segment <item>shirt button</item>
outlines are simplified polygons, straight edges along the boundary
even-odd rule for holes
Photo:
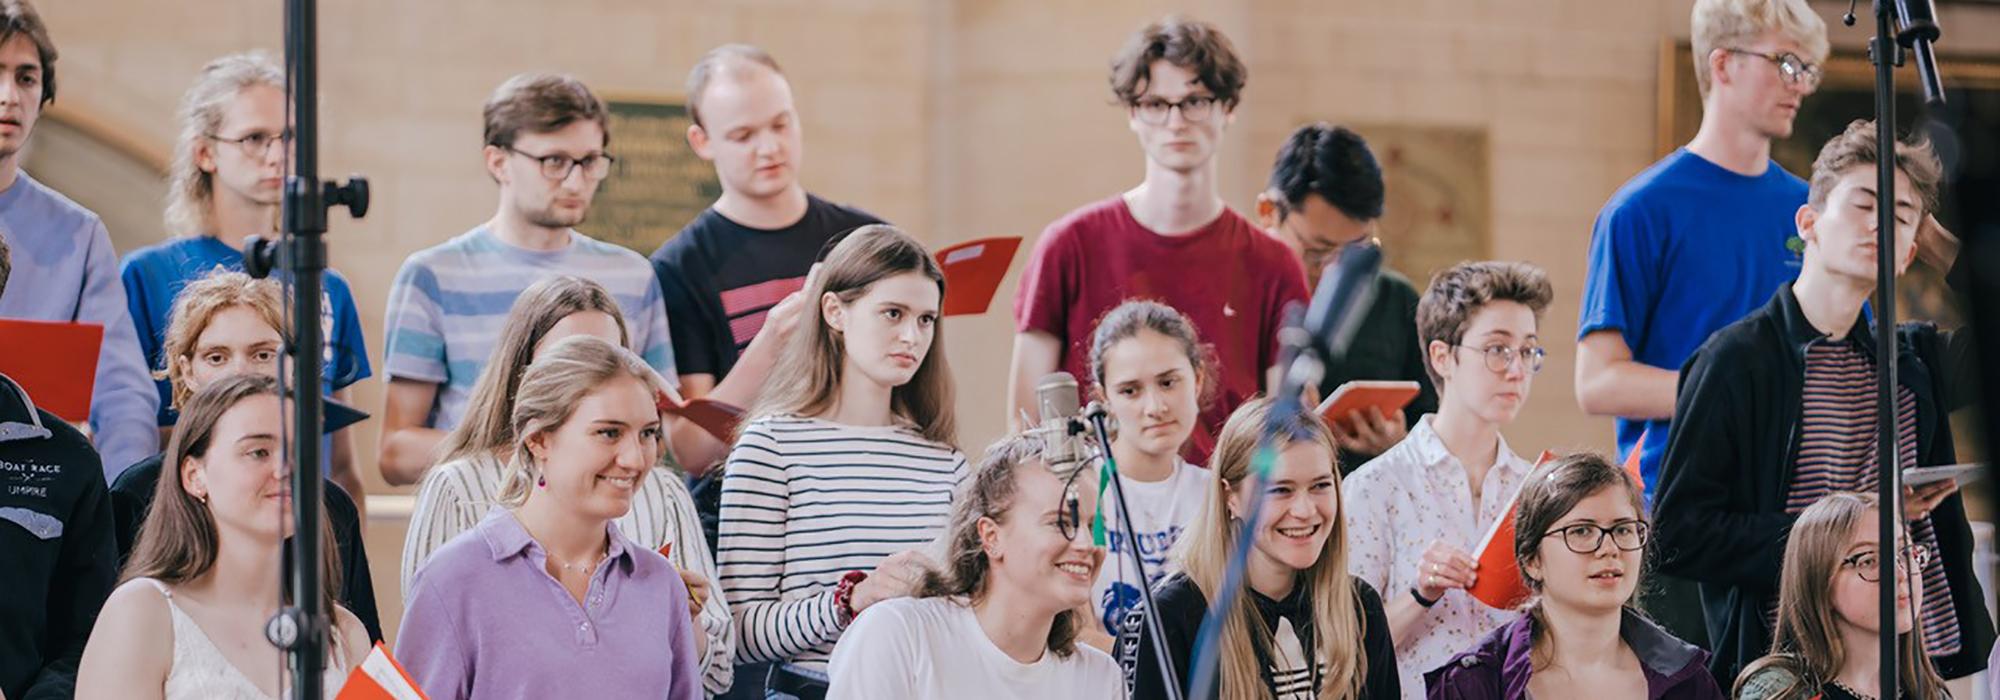
[[[591,626],[588,622],[580,624],[580,630],[587,632]]]

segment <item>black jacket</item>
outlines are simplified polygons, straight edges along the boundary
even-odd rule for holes
[[[116,581],[117,557],[113,544],[113,521],[99,457],[84,435],[55,415],[36,408],[19,385],[0,374],[0,690],[11,700],[65,700],[73,695],[78,665],[97,615]]]
[[[338,582],[337,600],[362,622],[372,641],[381,642],[383,638],[359,521],[359,512],[354,501],[342,488],[330,481],[323,481],[326,522],[333,532],[342,580]],[[131,466],[120,474],[111,488],[111,500],[117,532],[116,540],[118,561],[122,562],[129,557],[162,474],[163,456],[157,454]]]
[[[1770,633],[1764,605],[1778,591],[1783,553],[1795,517],[1784,512],[1800,437],[1806,348],[1824,336],[1806,320],[1789,283],[1763,308],[1716,332],[1684,365],[1655,507],[1657,553],[1663,572],[1699,582],[1712,651],[1711,669],[1726,688],[1744,665],[1769,651]],[[1967,334],[1943,334],[1929,323],[1906,323],[1898,328],[1897,382],[1912,392],[1917,404],[1917,466],[1955,463],[1948,415],[1971,396],[1954,388],[1950,358],[1966,358]],[[1972,535],[1960,495],[1945,498],[1931,514],[1964,644],[1960,653],[1937,660],[1945,677],[1963,677],[1983,669],[1995,635],[1972,570]],[[1875,346],[1869,324],[1858,321],[1850,337],[1871,358]]]
[[[1173,681],[1185,688],[1191,677],[1191,653],[1209,603],[1197,584],[1179,572],[1159,582],[1153,589],[1154,603],[1159,607],[1162,630],[1177,678]],[[1367,657],[1363,690],[1356,700],[1398,700],[1401,696],[1400,677],[1381,599],[1370,585],[1357,578],[1353,580],[1356,595],[1355,606],[1364,627],[1361,646]],[[1154,700],[1167,697],[1157,659],[1158,651],[1151,642],[1143,620],[1147,613],[1142,606],[1128,613],[1120,632],[1117,655],[1125,672],[1127,697],[1137,700]],[[1245,595],[1251,596],[1268,629],[1276,630],[1280,615],[1291,622],[1293,629],[1309,634],[1312,629],[1309,589],[1302,581],[1284,601],[1274,601],[1246,588]],[[1273,666],[1269,649],[1254,649],[1266,671],[1267,688],[1273,681],[1268,670]],[[1311,649],[1310,639],[1300,638],[1301,647]]]

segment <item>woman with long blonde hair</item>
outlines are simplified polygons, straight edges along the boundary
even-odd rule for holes
[[[514,457],[513,410],[528,367],[555,344],[569,337],[586,336],[629,348],[625,321],[611,293],[595,282],[560,274],[531,285],[514,301],[492,357],[479,374],[462,419],[441,442],[444,460],[424,473],[406,535],[399,576],[406,600],[416,575],[438,549],[462,533],[473,530],[492,507],[500,502],[507,462]],[[635,487],[629,508],[615,520],[622,534],[640,547],[664,552],[694,597],[705,690],[718,694],[730,688],[734,633],[724,599],[713,593],[718,574],[690,495],[680,475],[663,460],[645,471]]]
[[[814,312],[795,332],[778,365],[785,368],[752,412],[727,460],[722,492],[719,550],[724,588],[739,629],[738,662],[776,664],[767,681],[774,697],[818,698],[825,693],[827,657],[853,617],[879,601],[910,595],[927,565],[920,550],[943,532],[951,513],[954,491],[967,473],[966,458],[956,448],[951,378],[942,351],[940,312],[944,283],[940,268],[921,244],[892,226],[870,225],[851,232],[831,249],[806,294]]]
[[[1380,597],[1367,583],[1349,574],[1334,437],[1323,423],[1308,413],[1287,422],[1284,433],[1295,437],[1281,445],[1263,493],[1249,493],[1251,463],[1274,402],[1262,397],[1237,408],[1222,430],[1211,465],[1213,475],[1201,515],[1183,536],[1177,553],[1182,571],[1162,581],[1153,592],[1157,612],[1136,611],[1126,620],[1120,643],[1137,651],[1124,656],[1134,698],[1165,697],[1164,684],[1184,685],[1192,675],[1193,645],[1210,601],[1221,594],[1225,572],[1253,499],[1267,499],[1255,528],[1244,578],[1246,586],[1222,624],[1217,696],[1226,700],[1392,700],[1400,696],[1400,680]],[[1144,614],[1160,614],[1168,654],[1181,678],[1167,679],[1158,675],[1157,650],[1144,630]]]
[[[636,353],[598,338],[582,336],[563,339],[539,354],[524,373],[512,409],[512,444],[498,500],[476,527],[438,549],[413,581],[395,653],[428,697],[440,699],[660,697],[695,700],[703,694],[699,660],[707,656],[690,616],[687,587],[666,558],[624,536],[615,521],[630,509],[637,485],[656,464],[665,441],[657,395],[666,384]]]
[[[1882,624],[1879,607],[1879,511],[1875,495],[1865,493],[1833,493],[1807,507],[1792,526],[1784,557],[1771,653],[1749,664],[1735,684],[1735,697],[1744,700],[1772,700],[1820,697],[1830,700],[1852,700],[1869,697],[1878,690],[1881,668],[1878,638]],[[1911,587],[1908,572],[1920,570],[1933,554],[1921,545],[1904,542],[1898,547],[1897,610],[1893,624],[1899,638],[1899,680],[1905,697],[1929,700],[1950,696],[1943,680],[1920,641],[1915,624],[1923,587]]]

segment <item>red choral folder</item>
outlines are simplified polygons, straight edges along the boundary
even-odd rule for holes
[[[21,386],[38,406],[72,423],[84,423],[88,418],[103,331],[102,324],[0,319],[0,374],[5,374]]]
[[[997,237],[967,241],[939,250],[935,254],[946,280],[946,290],[939,313],[944,316],[983,314],[987,311],[1004,278],[1023,239],[1019,237]]]
[[[379,641],[360,665],[354,668],[336,696],[336,700],[429,700],[426,696],[402,667],[393,658]]]
[[[1489,606],[1500,609],[1513,609],[1528,599],[1531,594],[1519,570],[1514,551],[1515,531],[1514,523],[1519,491],[1517,491],[1504,513],[1493,525],[1482,540],[1475,555],[1477,579],[1468,592],[1476,599]],[[1642,434],[1623,466],[1635,485],[1642,484],[1639,467],[1641,454],[1646,435]],[[1538,468],[1556,457],[1552,452],[1544,451],[1535,463]]]
[[[1514,553],[1515,530],[1514,522],[1519,492],[1517,489],[1504,512],[1491,526],[1474,553],[1476,580],[1468,590],[1471,596],[1489,606],[1501,609],[1512,609],[1528,599],[1531,593],[1522,578]],[[1544,451],[1534,464],[1538,468],[1555,458],[1554,452]]]

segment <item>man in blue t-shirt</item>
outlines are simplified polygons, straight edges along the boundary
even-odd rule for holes
[[[232,54],[208,63],[181,103],[182,136],[170,176],[167,218],[176,238],[132,252],[122,261],[121,276],[128,304],[149,368],[164,370],[162,351],[174,301],[183,287],[217,269],[242,270],[244,240],[252,235],[275,236],[289,139],[283,72],[273,59],[260,52]],[[348,387],[371,373],[360,322],[348,283],[338,272],[327,271],[319,316],[326,342],[322,350],[325,390],[343,403],[350,403]],[[363,489],[349,431],[339,429],[321,445],[328,477],[362,502]],[[156,374],[160,403],[157,423],[163,430],[175,424],[168,379]]]
[[[1710,334],[1756,309],[1798,274],[1802,260],[1793,217],[1807,198],[1808,184],[1770,159],[1771,141],[1789,136],[1801,101],[1816,89],[1828,45],[1824,23],[1803,0],[1697,0],[1691,14],[1691,36],[1697,81],[1703,95],[1703,119],[1695,139],[1625,183],[1604,206],[1594,226],[1578,332],[1576,386],[1578,405],[1588,414],[1616,417],[1621,459],[1649,433],[1642,448],[1641,467],[1648,502],[1659,479],[1658,469],[1675,403],[1680,367]],[[1657,596],[1646,605],[1674,634],[1701,646],[1706,640],[1697,594],[1687,582],[1662,576]]]
[[[1577,402],[1586,413],[1616,417],[1621,458],[1649,431],[1640,464],[1649,500],[1652,493],[1682,363],[1711,333],[1764,304],[1780,285],[1796,277],[1801,263],[1793,216],[1806,199],[1808,184],[1770,159],[1770,142],[1790,135],[1800,102],[1815,90],[1828,48],[1824,25],[1803,0],[1699,0],[1692,13],[1692,35],[1697,81],[1704,96],[1704,117],[1695,139],[1625,183],[1604,206],[1594,226],[1578,333]]]

